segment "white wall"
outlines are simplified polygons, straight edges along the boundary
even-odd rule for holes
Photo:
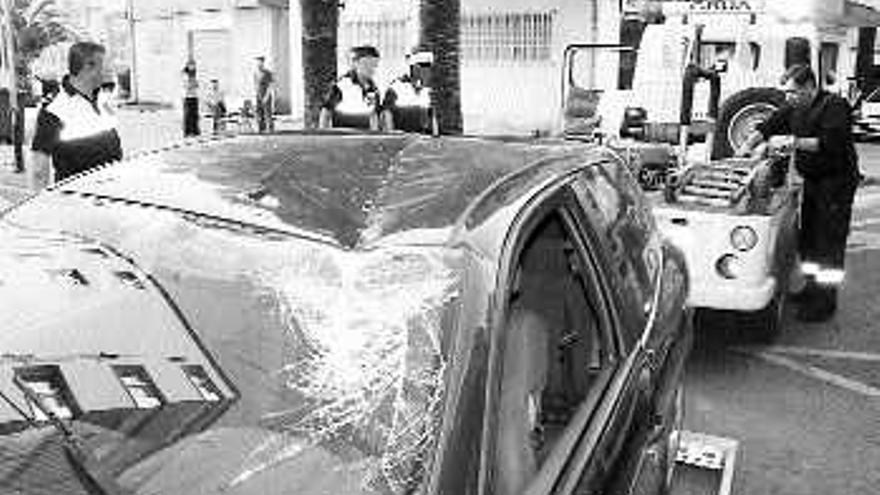
[[[561,66],[564,49],[568,44],[592,42],[617,42],[619,38],[618,0],[462,0],[462,14],[495,13],[531,13],[554,12],[551,58],[547,60],[525,62],[501,61],[491,62],[463,61],[461,69],[462,103],[465,132],[482,134],[507,133],[530,133],[535,130],[550,131],[556,127],[561,108]],[[340,26],[352,19],[407,19],[407,34],[415,45],[418,31],[418,0],[347,0],[345,9],[341,11]],[[402,60],[384,54],[377,72],[378,83],[385,83],[406,69]],[[295,35],[291,37],[292,62],[291,77],[295,84],[302,80],[300,52],[301,46]],[[297,7],[290,9],[290,33],[298,33],[300,20]],[[295,114],[301,114],[302,88],[293,83],[291,98],[299,102]],[[339,53],[341,69],[345,68],[345,53]],[[358,40],[368,44],[372,39]]]
[[[141,101],[150,101],[172,103],[179,106],[182,95],[182,82],[181,71],[186,60],[186,41],[185,30],[180,17],[164,19],[152,19],[137,23],[136,31],[136,47],[137,53],[136,70],[138,97]]]
[[[221,53],[197,54],[201,88],[203,92],[208,89],[208,79],[218,77],[230,106],[236,106],[245,98],[253,98],[253,75],[256,65],[255,56],[265,55],[267,67],[275,73],[278,84],[281,110],[289,108],[289,31],[287,23],[287,10],[265,6],[257,8],[229,9],[218,11],[194,11],[187,15],[170,16],[166,19],[146,18],[137,24],[138,80],[139,99],[143,100],[165,102],[180,106],[182,97],[182,81],[181,70],[187,58],[187,33],[194,33],[194,37],[205,36],[217,37],[224,31],[228,37],[228,42],[222,44],[228,48]]]
[[[484,134],[507,133],[555,132],[560,125],[562,61],[565,48],[568,44],[597,42],[616,43],[620,37],[616,0],[512,0],[500,1],[462,0],[462,13],[523,12],[553,12],[553,36],[550,60],[525,63],[487,64],[465,63],[462,67],[462,108],[466,133]]]

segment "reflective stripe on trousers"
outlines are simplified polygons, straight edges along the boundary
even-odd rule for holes
[[[833,286],[838,286],[842,284],[845,278],[845,270],[841,268],[821,265],[815,262],[806,261],[800,264],[800,272],[820,285]]]

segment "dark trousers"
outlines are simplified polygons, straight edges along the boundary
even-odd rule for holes
[[[183,130],[184,136],[196,136],[200,134],[199,125],[199,109],[198,98],[194,97],[186,97],[183,102]]]
[[[802,261],[818,263],[821,268],[843,269],[854,195],[858,184],[854,178],[844,176],[816,180],[808,179],[804,181],[803,199],[801,207],[801,227],[799,241],[799,249]]]
[[[256,107],[256,116],[258,124],[258,128],[259,132],[274,131],[274,124],[272,107],[273,107],[271,99],[262,99],[258,97]]]
[[[858,183],[856,179],[845,176],[815,180],[809,179],[804,181],[803,199],[801,207],[801,225],[799,241],[799,251],[802,261],[817,264],[820,271],[831,270],[843,270],[854,196]],[[835,312],[837,305],[838,283],[820,283],[817,275],[808,275],[799,314],[800,319],[808,321],[822,321]]]

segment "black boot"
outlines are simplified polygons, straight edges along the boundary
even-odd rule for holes
[[[823,322],[828,320],[835,314],[837,307],[837,287],[817,286],[813,295],[808,302],[801,304],[796,316],[799,321],[808,322]]]
[[[788,296],[788,300],[794,303],[801,304],[809,304],[817,295],[818,287],[813,276],[805,276],[804,286],[797,292],[791,293]]]

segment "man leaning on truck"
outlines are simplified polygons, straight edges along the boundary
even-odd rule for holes
[[[808,65],[795,65],[788,69],[782,79],[787,103],[779,108],[748,137],[736,154],[742,156],[763,149],[795,152],[795,167],[804,180],[799,245],[801,268],[806,283],[802,291],[792,298],[799,303],[798,318],[803,321],[825,321],[835,313],[837,304],[837,290],[844,278],[844,258],[854,195],[861,178],[851,131],[851,107],[844,98],[818,88],[816,75]]]

